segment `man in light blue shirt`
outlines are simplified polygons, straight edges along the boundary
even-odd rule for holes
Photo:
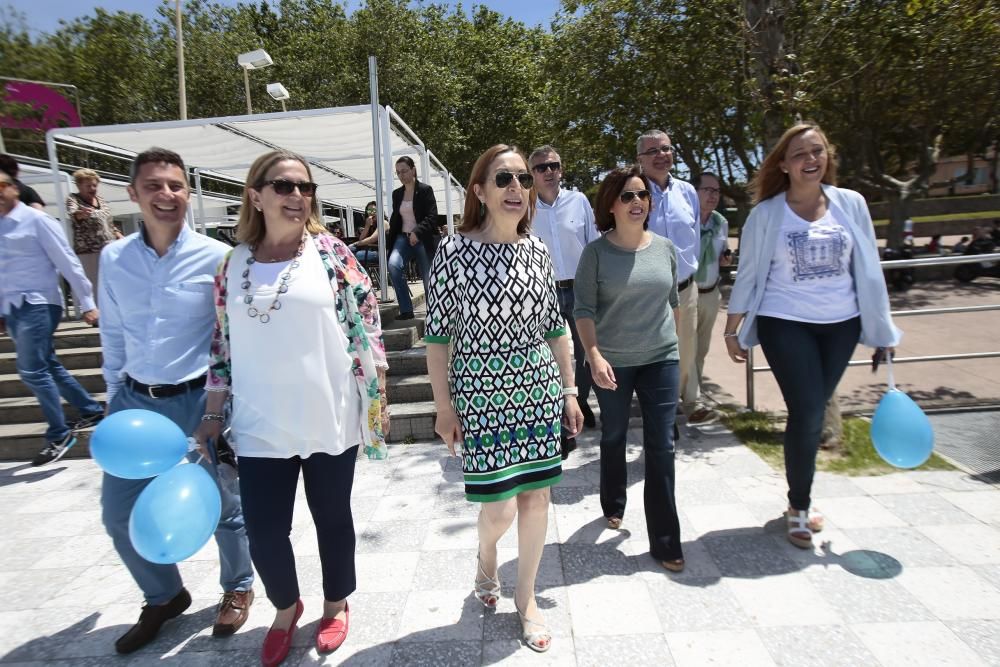
[[[92,287],[70,246],[60,224],[43,212],[27,206],[19,201],[19,191],[11,174],[0,170],[0,334],[8,332],[15,344],[17,370],[22,380],[36,397],[48,425],[45,435],[46,444],[31,463],[36,466],[59,460],[77,441],[73,431],[97,423],[103,414],[102,408],[63,366],[55,355],[52,337],[62,317],[63,296],[59,284],[59,275],[64,276],[72,288],[76,304],[87,324],[96,324],[99,314],[93,298]],[[62,397],[80,413],[80,419],[72,424],[67,424],[61,401]]]
[[[593,384],[589,369],[585,365],[585,355],[576,327],[573,311],[575,303],[574,282],[578,263],[584,246],[599,236],[592,208],[586,196],[581,192],[562,189],[560,185],[562,176],[561,157],[551,144],[534,149],[529,158],[529,165],[533,172],[538,199],[530,231],[542,240],[551,255],[555,276],[560,312],[567,322],[572,336],[579,404],[583,413],[585,426],[593,427],[597,424],[594,414],[587,402]]]
[[[130,198],[140,206],[144,219],[139,231],[104,247],[100,261],[101,335],[109,414],[128,409],[147,409],[172,419],[189,437],[200,423],[205,404],[205,378],[215,317],[213,286],[215,271],[229,249],[227,245],[189,230],[185,222],[190,193],[184,163],[175,152],[154,148],[136,156],[131,172]],[[131,545],[128,524],[134,502],[152,479],[128,480],[105,473],[102,488],[102,518],[116,549],[147,601],[138,622],[115,643],[118,653],[131,653],[154,639],[163,623],[181,614],[191,603],[191,596],[183,586],[177,566],[154,564],[142,558]],[[253,575],[237,482],[219,480],[217,454],[212,450],[212,460],[200,461],[220,486],[222,513],[215,535],[220,552],[222,596],[213,630],[215,637],[233,634],[246,620],[253,597]]]
[[[652,196],[649,224],[650,231],[670,239],[676,247],[678,292],[679,301],[677,326],[680,378],[681,391],[690,384],[688,377],[694,373],[697,348],[697,316],[698,290],[694,280],[700,249],[700,205],[697,192],[692,185],[670,175],[676,152],[667,134],[659,129],[644,132],[637,140],[637,158],[643,172],[650,181]],[[695,397],[681,395],[679,404],[693,406]]]

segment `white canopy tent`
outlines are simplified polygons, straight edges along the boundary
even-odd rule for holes
[[[61,200],[54,184],[51,172],[35,167],[20,165],[19,179],[36,190],[46,204],[46,212],[58,219],[63,216],[63,205],[66,195],[75,189],[71,175],[63,170],[62,177]],[[99,193],[108,203],[110,209],[115,216],[138,215],[140,212],[138,204],[132,202],[127,191],[127,181],[103,178],[100,183]],[[228,206],[239,205],[240,200],[234,197],[227,197],[216,195],[204,195],[205,224],[209,227],[215,226],[226,218]]]
[[[192,201],[196,221],[205,218],[208,197],[202,194],[201,177],[211,176],[243,183],[253,161],[268,150],[285,149],[300,154],[309,162],[321,202],[351,211],[362,210],[369,201],[375,200],[384,215],[391,200],[392,180],[383,176],[392,173],[395,160],[407,154],[417,163],[418,179],[434,187],[439,213],[445,213],[449,231],[453,231],[453,215],[462,211],[465,195],[462,186],[389,106],[369,105],[228,117],[88,127],[49,129],[46,138],[56,202],[65,200],[64,183],[59,171],[58,149],[62,146],[131,158],[155,145],[177,152],[195,173],[195,196]],[[384,238],[379,238],[383,292],[386,297]]]

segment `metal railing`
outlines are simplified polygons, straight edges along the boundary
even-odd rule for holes
[[[989,262],[1000,262],[1000,252],[990,254],[966,255],[883,261],[881,267],[888,270],[933,266]],[[991,352],[981,352],[898,357],[893,358],[893,364],[976,359],[1000,357],[1000,350]],[[1000,310],[1000,304],[993,305],[952,307],[892,311],[893,317],[902,317],[922,315],[944,315],[948,314]],[[748,410],[755,410],[754,373],[772,370],[769,366],[753,366],[754,353],[752,348],[747,352],[746,369],[746,405]],[[847,366],[862,366],[872,363],[867,360],[853,360]]]

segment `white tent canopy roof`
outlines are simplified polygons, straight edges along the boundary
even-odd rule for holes
[[[65,183],[73,184],[71,178],[66,179],[62,193],[63,200],[59,200],[50,170],[21,165],[19,179],[36,190],[46,204],[46,212],[58,219],[61,215],[64,200],[67,194]],[[107,201],[112,214],[116,216],[141,213],[138,204],[131,201],[127,189],[128,182],[102,178],[99,187],[98,194]],[[204,195],[205,215],[214,218],[224,218],[228,206],[241,203],[238,198],[230,198],[211,195]],[[70,186],[69,192],[75,191],[75,187]]]
[[[310,162],[313,178],[319,185],[318,195],[325,203],[358,209],[376,198],[375,160],[384,158],[385,142],[382,155],[373,155],[372,106],[359,106],[217,118],[94,127],[59,128],[49,131],[50,142],[131,157],[153,146],[159,146],[177,152],[188,166],[206,174],[214,173],[244,182],[250,165],[261,154],[278,147],[300,154]],[[458,183],[431,154],[423,158],[424,147],[400,119],[391,123],[388,140],[393,162],[401,156],[408,155],[416,162],[420,180],[431,185],[435,191],[439,213],[447,211],[445,178],[451,178],[451,204],[455,212],[461,212],[464,202],[464,192]],[[395,116],[390,109],[378,107],[380,119]]]

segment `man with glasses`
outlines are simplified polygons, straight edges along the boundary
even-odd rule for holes
[[[63,297],[59,282],[60,274],[69,282],[74,295],[74,301],[86,324],[95,325],[99,315],[94,299],[92,286],[70,246],[60,223],[43,212],[30,207],[19,200],[19,189],[12,174],[0,169],[0,334],[9,334],[14,342],[18,375],[37,399],[47,424],[44,447],[31,463],[35,466],[57,461],[77,442],[74,430],[92,425],[101,419],[104,410],[62,365],[55,354],[52,338],[63,314]],[[60,399],[65,400],[79,412],[80,419],[68,425]]]
[[[637,156],[640,166],[650,182],[652,197],[648,230],[672,240],[677,254],[678,307],[679,319],[677,326],[681,393],[680,402],[685,411],[693,407],[698,395],[690,396],[689,379],[695,372],[695,361],[697,346],[697,324],[698,290],[694,280],[700,249],[700,206],[698,194],[692,185],[670,175],[676,152],[668,135],[659,129],[644,132],[637,140]]]
[[[587,402],[592,384],[590,372],[585,366],[585,356],[573,316],[574,302],[574,279],[583,247],[599,236],[595,223],[594,213],[586,196],[581,192],[562,189],[560,185],[562,174],[560,155],[550,144],[534,149],[529,158],[529,165],[533,173],[537,197],[537,203],[530,231],[542,240],[551,256],[554,269],[560,310],[571,331],[576,368],[575,377],[579,392],[578,401],[584,416],[584,426],[593,427],[597,424],[594,414]]]
[[[155,147],[138,155],[133,162],[128,190],[130,199],[139,205],[143,219],[140,231],[105,246],[100,258],[101,341],[109,414],[130,409],[150,410],[171,419],[190,437],[205,417],[222,421],[222,415],[205,415],[206,382],[212,333],[217,319],[213,291],[216,270],[230,247],[187,228],[186,217],[190,194],[186,170],[179,154]],[[132,653],[152,641],[164,623],[186,611],[192,600],[175,565],[154,564],[139,556],[129,538],[129,516],[138,497],[152,479],[124,479],[104,473],[101,496],[103,522],[117,552],[143,594],[146,602],[137,623],[115,642],[117,653]],[[215,534],[221,561],[220,583],[224,592],[217,609],[213,636],[231,636],[245,623],[253,597],[253,573],[237,481],[232,475],[222,480],[218,474],[218,457],[214,447],[202,464],[219,485],[223,508]],[[188,457],[194,462],[197,451]]]

